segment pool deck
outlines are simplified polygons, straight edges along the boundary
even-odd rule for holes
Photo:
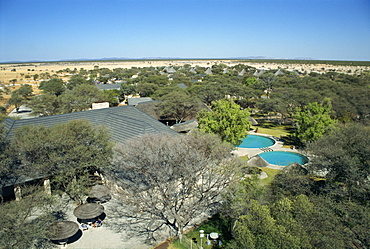
[[[267,147],[267,148],[272,150],[275,151],[285,151],[298,153],[300,152],[296,149],[287,148],[283,148],[284,142],[280,141],[275,137],[267,134],[257,133],[253,132],[249,132],[249,134],[254,135],[258,135],[268,137],[274,140],[275,140],[275,144],[271,146]],[[237,149],[233,151],[233,154],[237,155],[239,157],[246,156],[249,158],[251,158],[261,153],[265,152],[266,151],[260,148],[235,148]],[[281,166],[270,164],[266,167],[277,169],[281,169],[285,166]]]

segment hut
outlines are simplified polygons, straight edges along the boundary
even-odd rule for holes
[[[211,75],[212,73],[212,69],[210,68],[208,68],[205,72],[206,75]]]
[[[256,167],[265,167],[269,165],[269,163],[260,156],[258,155],[255,156],[248,160],[248,165]]]

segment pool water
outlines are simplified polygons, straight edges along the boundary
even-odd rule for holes
[[[300,154],[291,152],[279,151],[272,151],[270,152],[265,152],[258,155],[262,157],[262,158],[268,162],[268,163],[276,165],[287,166],[293,163],[298,163],[302,165],[308,162],[308,158]]]
[[[275,141],[272,139],[267,137],[256,135],[249,135],[245,138],[244,138],[242,142],[238,147],[243,148],[262,148],[271,146],[275,144]]]

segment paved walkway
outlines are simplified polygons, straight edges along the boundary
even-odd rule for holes
[[[105,211],[106,216],[101,227],[94,228],[92,227],[80,233],[80,237],[65,246],[60,246],[60,248],[75,249],[134,249],[148,249],[153,247],[153,245],[146,244],[143,237],[135,236],[127,230],[123,230],[120,232],[115,231],[109,224],[114,222],[118,223],[116,219],[112,213],[115,205],[117,205],[116,201],[113,198],[111,201],[101,204],[105,207]],[[73,221],[77,222],[77,218],[73,214],[73,210],[78,206],[74,204],[69,204],[67,210],[67,220]],[[122,219],[122,227],[127,227],[125,223],[129,222]],[[164,237],[165,238],[169,237],[169,235]]]

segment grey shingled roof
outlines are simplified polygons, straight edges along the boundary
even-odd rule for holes
[[[179,83],[177,84],[180,88],[184,89],[187,89],[188,87],[183,83]]]
[[[152,98],[148,97],[143,97],[139,98],[127,98],[128,105],[133,105],[135,106],[140,103],[145,102],[152,101]]]
[[[95,85],[101,90],[113,90],[115,89],[120,90],[121,84],[97,84],[99,85]]]
[[[117,142],[121,142],[139,135],[151,133],[166,133],[177,134],[177,133],[165,125],[133,106],[121,106],[116,107],[78,112],[28,119],[14,120],[8,117],[3,123],[7,132],[5,136],[11,139],[15,130],[20,127],[27,125],[43,125],[47,127],[50,127],[56,124],[65,123],[72,120],[83,119],[87,120],[95,126],[99,125],[103,125],[107,127],[111,135],[111,140]]]

